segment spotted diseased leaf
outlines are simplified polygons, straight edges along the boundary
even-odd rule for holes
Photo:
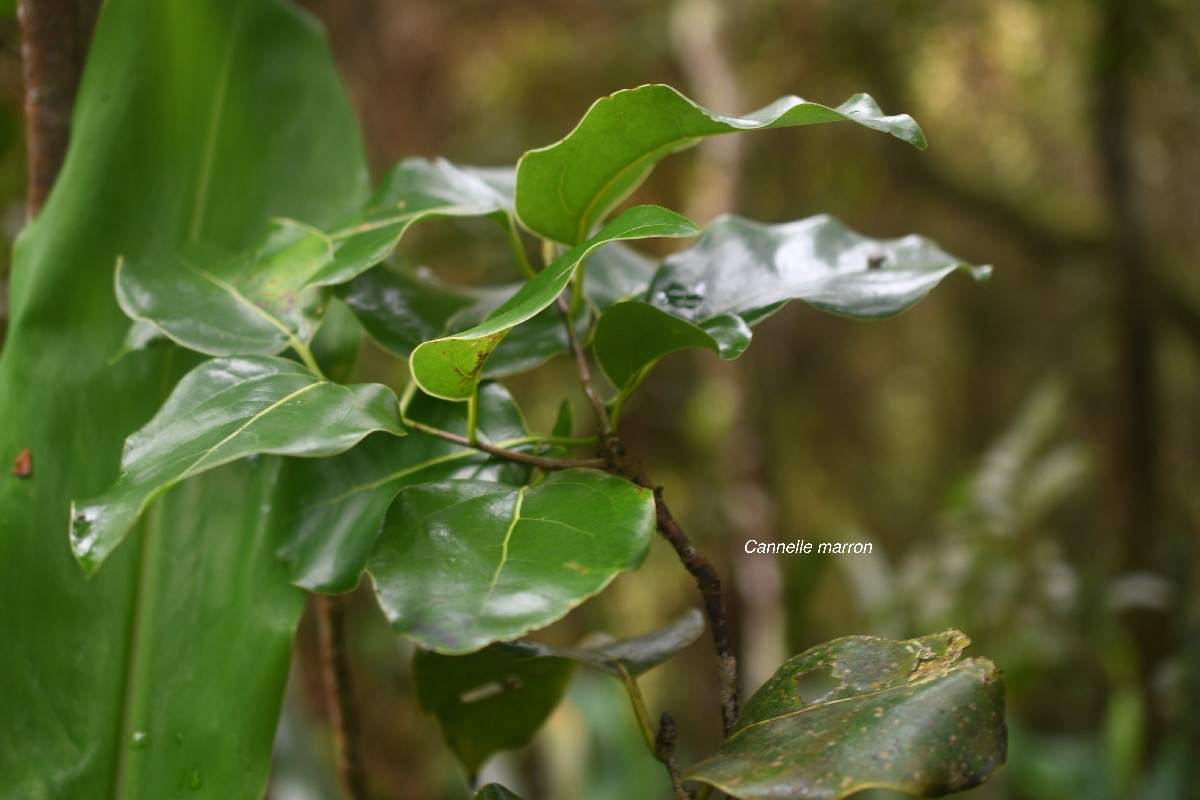
[[[538,274],[480,324],[459,333],[425,342],[412,351],[410,365],[414,380],[426,393],[448,400],[465,400],[472,396],[490,355],[512,328],[531,319],[552,304],[568,285],[580,263],[591,253],[609,242],[654,237],[683,237],[696,235],[700,231],[694,224],[673,212],[653,206],[638,206],[625,211],[592,238],[570,249]]]
[[[707,136],[760,129],[788,127],[846,120],[889,133],[923,149],[926,141],[917,124],[907,115],[885,116],[869,95],[856,95],[834,109],[789,95],[741,118],[720,115],[699,106],[669,86],[651,85],[618,92],[594,103],[572,133],[559,142],[525,154],[517,165],[515,209],[524,225],[541,236],[571,245],[584,241],[609,212],[644,180],[656,163],[668,155],[689,148]]]
[[[426,648],[450,655],[474,651],[494,642],[510,640],[551,623],[608,585],[618,573],[638,567],[646,554],[656,522],[652,492],[614,476],[593,470],[574,468],[553,473],[535,485],[516,486],[477,480],[452,480],[406,487],[389,509],[378,545],[368,565],[381,605],[396,630]]]
[[[960,657],[970,639],[955,630],[906,641],[860,636],[843,638],[815,647],[789,660],[747,703],[718,754],[685,770],[683,778],[712,785],[736,798],[801,798],[807,800],[837,800],[869,787],[890,788],[918,796],[936,796],[971,788],[990,778],[1005,762],[1007,741],[1003,676],[988,659]]]
[[[343,292],[344,299],[374,340],[388,351],[406,358],[422,343],[481,323],[521,289],[522,284],[480,288],[464,288],[444,284],[426,270],[378,268],[368,271],[347,285]],[[554,356],[569,351],[570,340],[557,308],[547,308],[509,332],[487,359],[481,373],[481,379],[498,379],[535,368]],[[575,316],[576,332],[581,339],[587,335],[588,309],[581,306]]]

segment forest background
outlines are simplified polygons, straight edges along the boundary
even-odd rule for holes
[[[716,139],[662,166],[639,197],[680,209],[702,224],[728,209],[769,222],[829,212],[863,233],[884,238],[919,230],[966,260],[997,267],[985,287],[957,278],[884,329],[791,307],[765,323],[773,332],[741,360],[722,364],[709,354],[669,359],[626,412],[630,434],[691,534],[728,580],[748,690],[791,653],[851,632],[906,637],[952,626],[963,630],[1008,674],[1010,766],[972,796],[1025,798],[1184,797],[1196,790],[1188,755],[1200,751],[1200,282],[1193,262],[1200,242],[1200,8],[1181,0],[993,0],[823,0],[722,4],[713,0],[462,0],[307,0],[303,4],[324,22],[359,117],[375,178],[402,157],[442,155],[460,164],[511,164],[522,151],[560,139],[596,97],[642,83],[668,82],[716,112],[741,114],[789,92],[832,106],[859,90],[871,93],[888,113],[912,113],[931,141],[925,153],[839,127]],[[459,779],[408,686],[407,657],[365,594],[354,607],[352,654],[368,769],[388,797],[433,797]],[[565,705],[531,747],[493,767],[552,796],[624,797],[643,757],[619,688],[579,676]],[[624,578],[555,635],[569,641],[574,624],[634,635],[664,623],[693,602],[692,588],[664,552],[655,553],[644,574]],[[0,22],[0,175],[6,260],[26,213],[20,34],[10,7]],[[305,720],[316,714],[311,623],[305,622],[280,739],[274,797],[308,797],[293,787],[331,780],[307,754],[323,740]],[[681,728],[710,729],[716,710],[692,699],[712,696],[707,652],[697,648],[646,679],[653,703],[677,710]],[[495,261],[465,224],[445,222],[414,234],[413,256],[467,282]],[[871,556],[748,556],[743,543],[800,540],[873,542]],[[363,380],[402,381],[366,350],[358,369]],[[551,420],[555,408],[539,408],[537,376],[523,386],[528,414]],[[625,750],[596,748],[612,728],[629,732]]]

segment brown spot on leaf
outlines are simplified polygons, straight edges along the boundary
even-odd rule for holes
[[[28,478],[32,476],[33,470],[32,454],[30,448],[24,448],[18,454],[12,466],[12,474],[18,478]]]

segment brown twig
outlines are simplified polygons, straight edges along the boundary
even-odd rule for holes
[[[362,766],[358,748],[359,725],[351,688],[349,664],[345,648],[344,610],[342,598],[316,594],[315,601],[323,687],[326,704],[333,735],[343,800],[365,800],[368,796],[366,774]]]
[[[27,193],[28,215],[30,219],[37,215],[48,196],[65,157],[69,140],[71,115],[82,66],[83,54],[81,11],[78,0],[20,0],[18,10],[22,31],[22,57],[25,87],[26,129],[29,171]]]
[[[544,470],[551,471],[580,467],[600,468],[608,464],[605,458],[584,459],[557,459],[533,455],[500,447],[480,441],[472,441],[469,437],[442,430],[413,420],[405,420],[406,426],[423,433],[466,447],[472,448],[511,461]]]
[[[659,728],[655,741],[655,752],[657,759],[666,766],[670,775],[676,800],[693,800],[693,794],[687,790],[683,783],[675,749],[675,743],[677,736],[677,728],[674,720],[668,712],[662,712]]]
[[[557,299],[557,307],[563,319],[579,376],[581,389],[591,405],[603,438],[610,444],[613,433],[607,407],[598,392],[592,379],[586,356],[575,331],[570,308],[564,297],[560,295]]]
[[[718,673],[724,735],[728,738],[739,712],[739,695],[740,691],[736,659],[721,591],[720,577],[712,564],[699,553],[675,520],[663,499],[661,487],[654,487],[658,531],[672,545],[684,566],[695,579],[704,601],[718,663]]]

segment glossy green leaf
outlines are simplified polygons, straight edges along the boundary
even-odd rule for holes
[[[889,788],[920,796],[934,796],[968,789],[986,780],[1004,763],[1007,743],[1003,676],[989,660],[960,658],[970,639],[955,630],[906,641],[850,636],[815,647],[789,660],[747,703],[719,754],[685,770],[684,779],[710,784],[736,798],[803,798],[835,800],[869,787]]]
[[[101,9],[72,120],[70,151],[49,201],[16,245],[11,276],[9,327],[0,365],[0,455],[9,460],[26,447],[32,452],[33,474],[18,479],[6,469],[0,481],[0,746],[0,798],[11,800],[166,798],[186,794],[244,800],[263,798],[294,630],[304,600],[274,556],[277,518],[261,509],[276,502],[280,459],[269,457],[227,465],[167,491],[95,578],[87,580],[72,557],[67,534],[70,498],[97,495],[117,478],[122,441],[151,417],[170,387],[194,361],[171,345],[132,354],[111,366],[130,324],[113,297],[113,271],[119,256],[138,261],[166,258],[189,240],[209,240],[235,253],[251,246],[272,217],[285,216],[323,227],[349,216],[367,197],[366,169],[352,113],[320,33],[309,19],[272,0],[208,0],[202,3],[164,3],[159,0],[106,0]]]
[[[525,226],[543,237],[569,244],[581,243],[601,220],[640,184],[660,159],[694,145],[705,136],[751,130],[787,127],[848,120],[891,134],[923,149],[926,140],[915,122],[907,115],[885,116],[870,97],[859,93],[835,109],[788,96],[741,118],[722,116],[697,105],[669,86],[651,85],[615,93],[594,103],[574,130],[558,143],[525,154],[518,164],[516,182],[516,212]]]
[[[496,753],[525,745],[541,727],[560,701],[568,685],[574,664],[563,658],[514,655],[491,646],[475,653],[453,656],[418,650],[413,660],[413,676],[422,710],[436,715],[446,741],[473,778],[487,759]]]
[[[651,492],[611,475],[586,469],[571,469],[553,473],[534,486],[514,486],[482,481],[447,481],[415,486],[402,490],[386,516],[380,541],[368,565],[381,605],[397,631],[429,649],[450,654],[470,652],[497,641],[510,640],[557,620],[581,602],[602,590],[618,573],[638,567],[645,556],[654,528],[654,502]]]
[[[592,305],[601,311],[618,302],[643,296],[658,267],[658,262],[621,243],[612,243],[592,253],[588,259],[584,282],[584,293]]]
[[[501,785],[494,783],[489,783],[480,789],[474,796],[474,800],[521,800],[521,798]]]
[[[730,216],[715,221],[691,247],[668,258],[655,277],[646,296],[651,304],[689,321],[699,322],[734,313],[753,325],[790,300],[803,300],[823,310],[858,318],[878,318],[899,314],[920,300],[947,275],[961,268],[980,281],[990,275],[990,266],[969,266],[923,237],[912,235],[887,241],[860,236],[832,217],[822,215],[774,226]]]
[[[120,262],[116,273],[117,298],[122,308],[133,320],[149,323],[172,340],[188,348],[211,355],[278,354],[291,345],[304,348],[314,336],[328,299],[328,291],[312,284],[313,276],[333,259],[331,240],[320,232],[287,219],[273,222],[261,245],[237,256],[216,245],[196,242],[165,258]],[[127,349],[136,349],[136,342],[127,338]]]
[[[386,433],[373,434],[347,452],[331,458],[299,459],[292,466],[288,493],[296,506],[288,515],[285,543],[278,554],[290,566],[293,582],[308,589],[325,592],[344,592],[354,588],[378,537],[384,515],[395,496],[404,486],[450,479],[477,479],[519,484],[529,479],[529,468],[495,458],[418,431],[413,431],[401,441]],[[498,384],[486,383],[480,387],[477,431],[480,440],[520,450],[530,447],[521,443],[527,432],[523,418],[505,389]],[[406,417],[440,429],[467,435],[467,407],[418,394],[409,406]]]
[[[347,386],[324,381],[294,362],[264,355],[206,360],[184,377],[152,420],[127,439],[121,462],[121,475],[113,487],[100,496],[71,504],[71,549],[89,576],[122,540],[151,501],[182,480],[230,461],[256,454],[327,456],[342,452],[375,430],[403,434],[396,397],[389,388],[374,384]]]
[[[468,289],[445,285],[428,272],[380,268],[365,273],[347,285],[343,296],[374,340],[391,353],[407,358],[420,343],[445,335],[455,328],[461,329],[479,324],[518,291],[522,285]],[[501,378],[535,368],[554,356],[569,351],[570,343],[562,317],[555,307],[543,310],[526,322],[510,331],[490,355],[483,368],[481,379]],[[575,318],[577,335],[585,336],[589,319],[587,309],[580,307]]]
[[[396,166],[363,211],[328,234],[290,219],[275,219],[257,246],[239,255],[207,242],[194,243],[169,257],[120,263],[117,272],[117,295],[123,310],[136,321],[149,323],[176,342],[209,355],[277,354],[289,346],[304,346],[312,339],[330,298],[328,286],[348,281],[388,257],[410,225],[423,219],[454,216],[496,216],[508,220],[512,190],[502,191],[506,180],[438,160],[410,159]],[[146,339],[143,329],[135,329],[127,339],[125,350],[137,349]]]
[[[749,344],[752,335],[749,326],[738,316],[731,314],[721,315],[696,324],[642,302],[631,301],[616,304],[603,313],[597,322],[593,344],[596,357],[605,375],[619,391],[629,391],[640,381],[646,370],[666,354],[689,348],[705,348],[719,354],[722,359],[731,359],[740,355]]]
[[[567,286],[580,263],[593,251],[612,241],[657,237],[682,237],[696,235],[700,230],[686,219],[668,210],[651,206],[637,206],[619,215],[594,237],[570,249],[532,279],[481,324],[460,333],[426,342],[413,351],[410,362],[413,377],[426,393],[449,400],[467,400],[474,391],[488,357],[512,328],[530,319],[551,305]]]
[[[492,646],[515,655],[556,657],[584,663],[602,670],[619,679],[623,678],[623,671],[635,677],[645,673],[664,662],[695,641],[704,632],[704,618],[698,610],[692,609],[664,628],[642,636],[618,641],[597,642],[585,647],[567,648],[524,640],[499,644]]]
[[[330,263],[313,277],[315,282],[328,285],[345,283],[388,256],[411,225],[422,220],[435,218],[488,216],[508,224],[513,203],[512,170],[462,167],[441,159],[432,161],[415,158],[403,161],[392,170],[361,212],[338,226],[329,235],[334,247],[334,256]]]

